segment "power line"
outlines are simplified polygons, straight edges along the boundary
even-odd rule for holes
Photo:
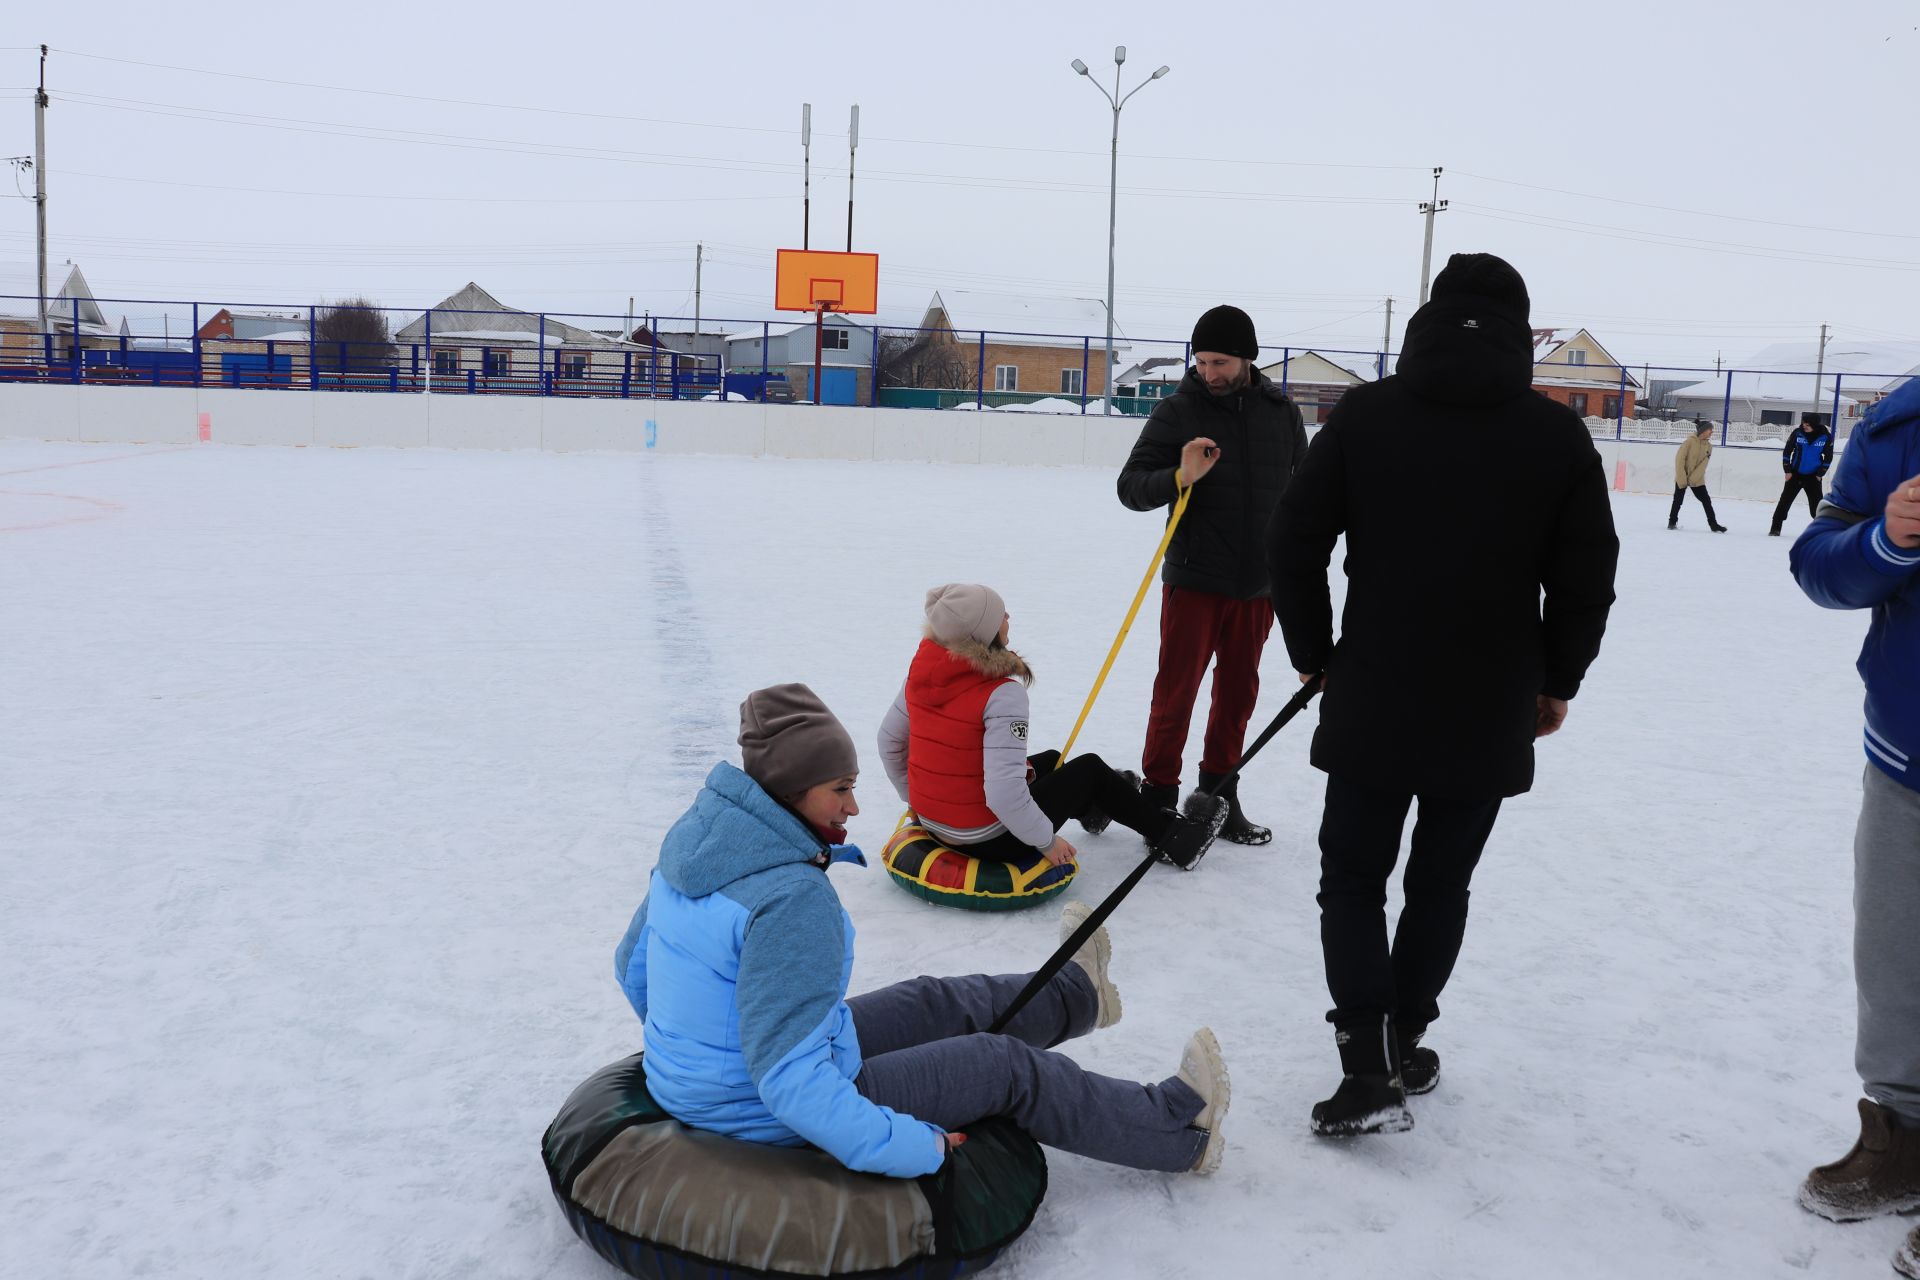
[[[1820,265],[1860,267],[1920,272],[1920,262],[1914,262],[1833,255],[1779,249],[1768,246],[1742,245],[1591,223],[1545,215],[1531,214],[1456,201],[1453,206],[1471,216],[1553,230],[1726,255],[1760,258],[1777,261],[1797,261]]]

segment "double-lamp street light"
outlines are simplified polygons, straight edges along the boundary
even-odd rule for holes
[[[1163,64],[1148,78],[1123,95],[1121,91],[1121,68],[1126,60],[1126,46],[1116,46],[1114,53],[1115,71],[1115,88],[1111,93],[1097,80],[1093,79],[1085,62],[1076,58],[1071,63],[1073,70],[1090,81],[1109,102],[1113,116],[1110,186],[1109,246],[1106,309],[1105,373],[1103,377],[1103,415],[1113,412],[1114,330],[1115,235],[1117,220],[1117,154],[1120,113],[1126,102],[1147,84],[1166,75],[1171,68]]]

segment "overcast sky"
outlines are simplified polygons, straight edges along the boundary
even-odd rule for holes
[[[692,314],[695,242],[707,244],[702,315],[755,321],[771,314],[772,250],[801,242],[799,104],[813,102],[813,246],[845,247],[847,107],[861,105],[854,247],[880,253],[884,312],[917,316],[936,287],[1095,298],[1105,293],[1109,107],[1067,64],[1078,56],[1111,85],[1113,45],[1128,46],[1127,89],[1164,62],[1172,71],[1127,104],[1121,126],[1117,318],[1135,338],[1182,338],[1205,306],[1231,300],[1255,315],[1263,346],[1377,347],[1391,294],[1397,336],[1418,295],[1423,202],[1444,165],[1435,250],[1500,252],[1530,281],[1536,324],[1585,325],[1622,360],[1711,363],[1833,326],[1841,342],[1920,337],[1920,166],[1914,166],[1920,5],[1908,0],[1615,3],[1599,7],[1485,3],[1336,5],[924,4],[543,5],[467,0],[457,6],[347,3],[208,11],[116,3],[48,7],[9,22],[0,58],[0,154],[31,153],[35,41],[48,43],[51,261],[81,263],[99,296],[299,305],[360,293],[395,309],[435,302],[473,279],[514,307],[561,312]],[[9,198],[0,228],[0,279],[32,279],[33,206]]]

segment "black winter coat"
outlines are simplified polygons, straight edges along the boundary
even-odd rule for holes
[[[1266,529],[1279,498],[1307,451],[1300,410],[1255,367],[1248,388],[1228,396],[1214,396],[1196,371],[1190,369],[1175,392],[1154,408],[1117,480],[1120,502],[1141,512],[1171,505],[1177,497],[1175,478],[1182,446],[1202,435],[1217,442],[1221,450],[1211,470],[1198,482],[1165,557],[1161,578],[1168,585],[1245,599],[1264,598],[1270,593],[1265,552]]]
[[[1276,614],[1295,670],[1328,673],[1311,763],[1330,773],[1401,793],[1505,798],[1531,789],[1536,694],[1572,699],[1598,651],[1611,602],[1618,548],[1601,460],[1580,417],[1531,390],[1532,348],[1525,317],[1467,295],[1428,302],[1412,319],[1397,374],[1347,392],[1324,426],[1275,514],[1268,545]],[[1335,541],[1345,534],[1347,594],[1339,641],[1335,644],[1327,568]]]

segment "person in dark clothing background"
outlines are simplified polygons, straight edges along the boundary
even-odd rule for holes
[[[1149,511],[1174,503],[1182,487],[1193,486],[1188,509],[1168,548],[1162,573],[1161,644],[1142,762],[1143,792],[1156,808],[1177,804],[1185,744],[1195,699],[1209,663],[1215,664],[1212,698],[1198,777],[1200,789],[1211,791],[1238,765],[1258,693],[1260,656],[1273,623],[1264,546],[1265,529],[1281,493],[1307,450],[1301,412],[1254,364],[1259,349],[1252,319],[1238,308],[1222,305],[1205,312],[1193,331],[1194,363],[1175,392],[1155,407],[1117,480],[1118,498],[1132,510]],[[1238,799],[1236,780],[1216,793],[1229,801],[1229,814],[1219,837],[1239,844],[1266,844],[1272,831],[1247,819]]]
[[[1789,436],[1782,454],[1783,468],[1786,478],[1782,493],[1774,511],[1769,535],[1779,536],[1796,494],[1805,493],[1810,516],[1817,519],[1823,494],[1822,482],[1832,464],[1833,432],[1825,423],[1825,414],[1803,414],[1800,428]]]
[[[1558,730],[1600,644],[1611,602],[1618,549],[1601,461],[1579,416],[1533,391],[1529,298],[1519,273],[1492,254],[1456,254],[1434,282],[1430,301],[1412,317],[1395,375],[1350,390],[1331,414],[1277,508],[1268,545],[1274,604],[1288,653],[1303,682],[1324,677],[1324,693],[1310,760],[1329,775],[1321,829],[1320,932],[1344,1078],[1334,1095],[1313,1108],[1313,1130],[1327,1136],[1399,1131],[1413,1124],[1404,1099],[1438,1083],[1438,1055],[1421,1044],[1463,942],[1471,876],[1504,800],[1531,789],[1535,739]],[[1418,802],[1404,882],[1405,902],[1389,947],[1383,907],[1408,811]],[[1463,442],[1472,442],[1478,492],[1502,495],[1498,501],[1451,501],[1435,485],[1456,470]],[[1345,534],[1348,592],[1338,643],[1335,639],[1327,567],[1337,538]]]

